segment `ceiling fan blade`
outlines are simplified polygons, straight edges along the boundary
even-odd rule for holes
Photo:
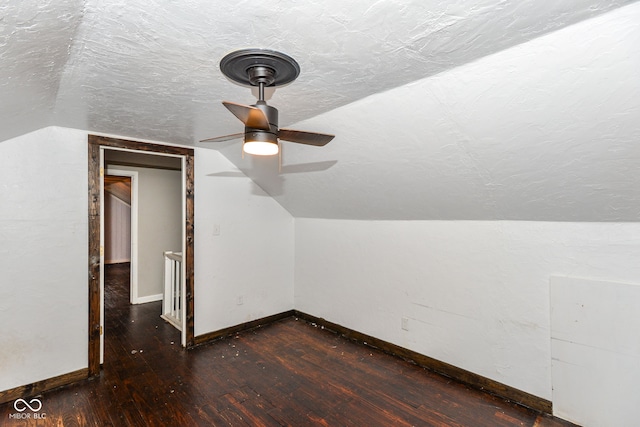
[[[237,134],[232,134],[218,137],[210,138],[199,141],[201,142],[221,142],[230,140],[240,138],[244,136],[244,133],[235,133]]]
[[[330,142],[336,135],[333,135],[309,132],[293,130],[289,129],[280,129],[279,131],[278,138],[291,142],[317,146],[323,146]]]
[[[233,103],[226,101],[222,101],[223,105],[228,109],[240,120],[244,123],[246,127],[264,130],[270,130],[270,125],[268,120],[263,111],[256,107]]]

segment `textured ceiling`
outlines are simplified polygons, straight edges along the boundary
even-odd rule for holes
[[[337,134],[336,139],[323,149],[286,145],[281,174],[273,159],[240,158],[239,144],[223,147],[220,151],[296,217],[379,219],[501,219],[583,221],[632,221],[640,218],[640,182],[637,170],[639,133],[638,86],[638,2],[604,15],[634,1],[574,0],[547,2],[527,0],[435,1],[321,2],[273,1],[9,0],[0,4],[0,141],[50,124],[145,139],[200,146],[199,139],[241,131],[241,125],[219,102],[225,100],[248,104],[255,101],[249,90],[226,81],[218,69],[219,58],[237,48],[258,47],[283,51],[298,60],[302,70],[298,80],[276,91],[269,102],[280,110],[280,126]],[[234,179],[234,171],[219,171],[220,179]]]

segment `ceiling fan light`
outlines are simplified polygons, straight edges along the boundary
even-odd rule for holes
[[[265,156],[276,155],[279,151],[278,141],[276,135],[266,132],[252,132],[246,134],[243,146],[243,151],[248,154]]]
[[[279,150],[278,145],[270,142],[256,141],[251,141],[249,142],[245,142],[243,146],[243,151],[248,154],[257,155],[267,156],[279,154],[278,153]]]

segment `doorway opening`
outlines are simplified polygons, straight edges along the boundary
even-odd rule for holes
[[[104,230],[103,235],[104,257],[103,264],[105,273],[109,270],[105,267],[120,264],[128,264],[129,278],[129,289],[127,293],[127,300],[132,304],[136,303],[138,277],[137,272],[138,261],[137,257],[138,213],[138,172],[118,169],[107,166],[106,173],[103,178],[103,214]]]
[[[105,262],[104,225],[104,211],[105,205],[104,194],[105,158],[119,153],[134,156],[144,153],[158,159],[169,159],[174,162],[178,159],[181,166],[181,202],[182,225],[180,232],[180,251],[182,255],[181,279],[184,284],[184,294],[182,300],[184,324],[181,331],[182,345],[190,348],[194,343],[193,308],[193,250],[194,246],[193,223],[193,149],[175,147],[90,135],[89,140],[89,292],[89,376],[99,375],[103,351],[104,292],[101,284],[104,280]],[[132,238],[131,255],[131,274],[132,284],[139,284],[136,258],[138,250]],[[122,169],[127,169],[125,162],[120,161],[119,169],[109,168],[122,173]],[[155,299],[153,295],[142,295],[141,302],[145,302],[145,297],[150,300]],[[135,195],[132,195],[132,204],[135,203]],[[132,291],[131,303],[135,296]],[[137,180],[133,176],[132,183]]]

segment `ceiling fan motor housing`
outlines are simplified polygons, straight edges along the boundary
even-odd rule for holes
[[[278,111],[276,108],[269,105],[264,101],[258,101],[252,106],[257,108],[263,112],[267,119],[271,127],[270,131],[277,132],[278,130]]]
[[[253,106],[261,110],[264,114],[269,122],[270,130],[252,128],[250,127],[245,127],[245,133],[244,138],[245,142],[250,141],[259,141],[272,143],[278,145],[278,110],[274,107],[270,106],[264,101],[258,101]]]
[[[256,130],[252,130],[248,129],[245,133],[244,138],[244,143],[251,142],[266,142],[271,143],[277,145],[278,143],[278,139],[276,134],[268,131]]]

